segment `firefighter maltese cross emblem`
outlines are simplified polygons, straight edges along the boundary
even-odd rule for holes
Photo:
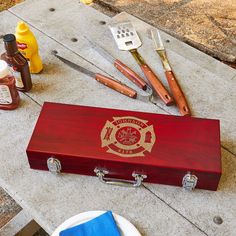
[[[148,124],[148,121],[139,119],[140,118],[126,116],[128,117],[113,117],[113,121],[107,121],[101,132],[101,139],[102,147],[108,147],[107,152],[123,157],[129,157],[144,156],[146,151],[151,152],[153,146],[156,140],[156,138],[153,126]]]

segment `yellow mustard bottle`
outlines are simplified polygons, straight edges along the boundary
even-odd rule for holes
[[[26,24],[22,21],[20,21],[17,26],[15,34],[17,42],[18,49],[27,60],[28,60],[29,64],[30,72],[33,73],[39,73],[43,68],[42,62],[41,58],[39,54],[38,45],[37,41],[34,35]]]

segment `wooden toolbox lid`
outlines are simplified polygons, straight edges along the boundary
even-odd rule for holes
[[[34,152],[58,154],[70,157],[80,157],[94,159],[112,160],[118,162],[132,163],[181,169],[198,170],[208,172],[221,173],[220,131],[218,120],[205,119],[138,112],[82,106],[70,105],[45,102],[26,152]]]

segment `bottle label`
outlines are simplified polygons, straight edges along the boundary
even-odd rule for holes
[[[12,99],[10,91],[8,86],[6,85],[0,85],[0,104],[3,105],[7,105],[11,104],[13,100]]]
[[[18,75],[13,74],[14,78],[15,76],[16,83],[16,87],[19,88],[24,88],[24,84],[23,83],[20,75],[16,76]],[[20,72],[16,73],[19,74],[19,73]]]
[[[23,50],[28,48],[27,45],[28,44],[17,42],[18,49],[19,49]]]
[[[17,89],[18,88],[24,88],[24,86],[21,76],[20,72],[19,72],[15,69],[17,68],[11,67],[10,66],[12,74],[15,78],[16,84]]]

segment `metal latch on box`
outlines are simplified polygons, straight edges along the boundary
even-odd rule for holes
[[[51,173],[56,174],[60,173],[61,169],[61,164],[59,160],[53,157],[50,157],[47,161],[47,165],[48,169]]]
[[[198,179],[197,176],[194,175],[190,173],[188,173],[183,177],[182,184],[182,185],[185,190],[189,190],[190,191],[194,189],[196,187]]]

